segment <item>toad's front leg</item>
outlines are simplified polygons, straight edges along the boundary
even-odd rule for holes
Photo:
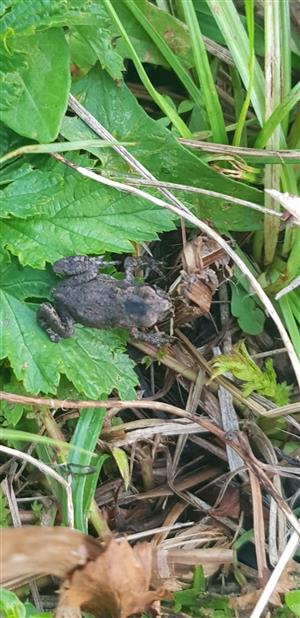
[[[51,341],[56,343],[59,342],[61,338],[68,338],[72,337],[74,330],[74,319],[68,314],[59,314],[56,310],[54,306],[49,303],[42,303],[37,312],[37,320],[42,329],[47,333]]]

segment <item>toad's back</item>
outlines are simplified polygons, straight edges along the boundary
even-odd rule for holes
[[[153,319],[147,317],[149,306],[144,294],[148,286],[142,285],[131,285],[124,281],[115,280],[108,276],[98,274],[98,277],[79,285],[74,285],[71,279],[60,282],[53,292],[54,298],[60,312],[67,311],[75,321],[87,326],[98,328],[120,327],[129,328],[141,326],[146,327],[152,325]]]

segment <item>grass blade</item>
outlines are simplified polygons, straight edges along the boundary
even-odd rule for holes
[[[192,0],[183,0],[181,3],[182,11],[190,33],[193,52],[194,56],[195,66],[209,121],[213,137],[213,141],[223,143],[227,143],[227,137],[223,114],[219,99],[212,74],[201,31]]]
[[[107,456],[106,454],[98,455],[94,473],[90,475],[73,476],[72,485],[75,527],[83,532],[87,532],[87,522],[89,510],[100,471]],[[71,444],[72,445],[88,451],[92,453],[96,446],[104,421],[106,411],[103,409],[88,408],[82,411],[77,422],[75,431],[72,437]],[[88,466],[93,463],[94,456],[81,451],[77,451],[69,454],[68,463],[78,466]]]
[[[298,82],[287,95],[286,98],[277,105],[268,119],[264,124],[255,142],[255,148],[262,148],[266,146],[270,138],[275,130],[282,122],[297,103],[300,99],[300,82]],[[271,144],[269,148],[272,148]]]
[[[233,139],[233,146],[239,146],[241,139],[243,130],[245,125],[247,114],[251,99],[251,93],[253,85],[254,79],[255,56],[254,37],[255,32],[254,9],[254,0],[245,0],[246,19],[248,32],[250,49],[249,62],[249,83],[246,95],[240,114],[238,121],[238,125],[235,132]]]
[[[203,98],[199,89],[195,84],[189,74],[185,69],[181,62],[164,40],[160,34],[153,26],[151,22],[143,13],[137,4],[131,0],[122,0],[156,45],[159,50],[184,86],[195,103],[202,111],[206,116],[204,107]]]
[[[279,3],[280,35],[281,61],[281,100],[285,99],[288,95],[291,89],[291,35],[290,18],[291,20],[290,11],[290,4],[289,0],[282,0]],[[281,123],[284,135],[286,136],[287,134],[289,123],[289,119],[287,115]]]
[[[267,121],[271,117],[275,108],[281,104],[281,61],[280,38],[280,20],[279,3],[269,0],[265,0],[264,6],[265,34],[265,108]],[[273,260],[277,246],[280,224],[280,222],[270,215],[265,215],[264,220],[264,258],[265,264],[270,264]],[[281,171],[280,166],[267,165],[265,169],[265,189],[271,189],[280,190],[280,181]],[[269,148],[276,149],[280,147],[280,132],[281,128],[278,122],[275,126],[271,125],[271,130],[268,141],[266,143]],[[277,201],[267,193],[265,195],[265,206],[275,211],[279,211],[280,207]]]
[[[207,3],[225,39],[227,46],[230,51],[245,87],[248,91],[249,87],[249,65],[250,49],[249,40],[238,13],[232,0],[226,0],[226,2],[220,2],[220,0],[206,0]],[[263,125],[265,104],[264,101],[264,77],[260,66],[255,58],[254,65],[254,74],[253,85],[250,96],[252,104],[260,124]]]
[[[112,148],[111,144],[108,141],[97,139],[78,140],[67,142],[55,142],[47,144],[31,144],[20,147],[3,155],[0,159],[0,164],[1,164],[11,159],[24,154],[34,154],[62,152],[74,151],[83,149],[96,148]],[[123,141],[122,145],[133,145],[133,142],[125,144]]]
[[[103,3],[111,17],[113,22],[124,39],[130,52],[130,56],[132,59],[138,74],[144,86],[150,95],[162,111],[169,119],[176,128],[182,137],[191,137],[191,133],[187,126],[177,113],[164,97],[156,90],[148,76],[132,43],[123,25],[109,0],[103,0]]]
[[[281,310],[284,317],[285,323],[291,339],[295,347],[295,351],[300,360],[300,344],[299,323],[297,324],[294,313],[292,307],[295,298],[296,300],[296,305],[299,306],[299,296],[296,295],[296,292],[292,292],[278,300],[279,305]]]

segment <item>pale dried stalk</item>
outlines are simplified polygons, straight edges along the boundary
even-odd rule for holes
[[[56,472],[50,467],[28,454],[12,448],[0,445],[0,452],[2,452],[27,462],[29,463],[38,469],[44,474],[50,476],[64,487],[66,491],[67,499],[67,517],[68,525],[71,529],[74,524],[74,511],[73,506],[71,485],[60,475]]]
[[[270,214],[279,218],[282,218],[282,213],[276,212],[249,201],[233,197],[226,194],[197,187],[177,183],[161,181],[152,181],[139,178],[125,177],[124,179],[128,185],[139,185],[156,188],[163,188],[179,190],[186,192],[199,194],[231,202],[260,212],[266,214]]]
[[[259,480],[252,471],[249,471],[249,476],[251,488],[253,509],[253,518],[254,538],[259,582],[262,584],[266,581],[266,577],[268,573],[265,545],[265,531],[262,501],[262,495]]]
[[[293,532],[277,564],[269,578],[269,579],[254,609],[249,618],[259,618],[263,612],[273,592],[276,591],[277,585],[281,576],[285,569],[289,561],[293,556],[299,544],[299,536],[297,532]]]

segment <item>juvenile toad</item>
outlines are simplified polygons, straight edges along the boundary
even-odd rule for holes
[[[98,269],[105,264],[101,257],[74,256],[59,260],[53,264],[53,271],[68,278],[61,280],[53,290],[54,304],[44,303],[39,307],[37,314],[38,323],[47,333],[51,341],[57,342],[62,338],[72,337],[75,323],[79,323],[89,327],[104,329],[116,327],[122,327],[128,329],[134,337],[140,338],[153,343],[158,343],[158,335],[139,332],[140,328],[151,328],[159,321],[165,318],[171,307],[168,297],[164,291],[146,284],[138,284],[134,282],[134,271],[138,264],[138,259],[128,257],[125,261],[125,279],[120,281],[106,274],[99,274]]]

